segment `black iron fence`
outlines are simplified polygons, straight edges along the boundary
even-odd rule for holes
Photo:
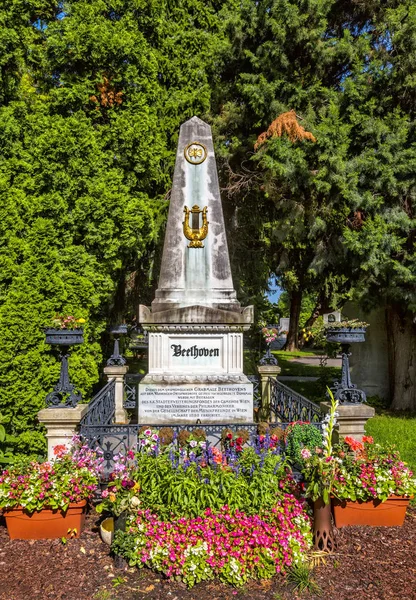
[[[139,384],[144,375],[140,374],[128,374],[125,376],[124,391],[124,408],[130,410],[136,409],[138,405],[139,391]]]
[[[270,401],[271,421],[276,422],[284,422],[288,423],[296,421],[304,421],[312,423],[321,423],[321,412],[319,406],[314,403],[285,385],[276,379],[270,378]]]
[[[90,402],[88,406],[88,410],[81,420],[80,424],[81,429],[85,426],[101,426],[110,424],[113,421],[115,412],[115,380],[112,379],[98,392]]]

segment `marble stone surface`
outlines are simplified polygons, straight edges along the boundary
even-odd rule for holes
[[[237,332],[199,333],[182,333],[179,327],[168,333],[162,332],[149,332],[149,360],[148,371],[149,375],[160,374],[211,374],[243,374],[243,342],[242,333]]]
[[[147,323],[243,323],[249,325],[253,320],[253,307],[242,308],[237,299],[232,279],[213,143],[210,126],[199,118],[193,117],[181,126],[180,131],[166,232],[158,287],[150,309],[144,306],[139,307],[139,321],[143,326]],[[208,233],[202,241],[202,247],[190,247],[190,241],[184,233],[184,209],[191,209],[195,206],[207,211]],[[196,142],[204,149],[201,162],[193,163],[186,160],[185,153],[188,145]],[[196,217],[201,225],[202,216]]]
[[[251,383],[227,383],[171,384],[141,384],[139,400],[139,423],[147,424],[188,423],[196,424],[198,420],[201,424],[214,423],[241,423],[253,421],[253,387]]]

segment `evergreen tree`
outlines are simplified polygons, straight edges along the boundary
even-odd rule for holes
[[[299,292],[316,290],[323,282],[326,297],[330,293],[343,297],[355,288],[363,305],[380,304],[387,307],[388,316],[393,407],[416,409],[415,305],[415,165],[414,161],[416,89],[414,77],[416,26],[416,10],[413,2],[367,0],[348,3],[333,0],[260,2],[240,2],[230,19],[231,47],[217,98],[219,115],[215,125],[221,134],[219,149],[224,161],[223,177],[229,192],[229,211],[236,222],[258,210],[263,217],[251,220],[251,232],[256,234],[255,248],[263,248],[264,258],[260,271],[279,274],[289,291],[297,293],[294,304],[299,306]],[[255,155],[254,143],[277,117],[291,110],[304,119],[299,122],[316,136],[317,142],[292,140],[286,135],[271,135]],[[250,261],[240,261],[235,272],[255,267]],[[241,244],[235,257],[247,256],[247,247]]]
[[[287,347],[292,350],[298,346],[298,326],[302,295],[307,292],[320,293],[321,299],[317,310],[321,313],[337,304],[348,288],[347,278],[340,274],[340,263],[347,263],[341,243],[342,227],[349,210],[352,172],[348,164],[349,133],[352,126],[344,122],[340,107],[342,79],[359,53],[358,45],[347,35],[331,36],[331,17],[335,2],[317,0],[309,3],[285,0],[271,4],[267,2],[242,2],[230,22],[232,48],[223,79],[227,82],[220,88],[226,90],[225,99],[216,123],[223,145],[221,154],[226,164],[223,173],[229,195],[229,201],[243,228],[242,216],[258,211],[263,216],[251,223],[251,233],[256,235],[262,254],[260,271],[276,275],[291,295],[291,322]],[[302,135],[291,136],[291,130],[303,131]],[[242,269],[248,267],[245,259]]]
[[[362,2],[359,10],[348,17],[355,27],[362,30],[366,42],[365,65],[354,68],[345,84],[344,102],[347,107],[352,127],[351,146],[356,154],[357,188],[358,194],[344,233],[345,244],[350,249],[358,285],[358,296],[364,307],[385,306],[389,349],[392,408],[416,411],[416,178],[416,145],[415,128],[416,106],[416,86],[413,67],[416,63],[416,8],[413,2]]]
[[[177,131],[181,122],[196,113],[200,115],[209,110],[210,82],[216,76],[212,56],[223,38],[215,4],[200,1],[171,3],[142,0],[69,0],[65,2],[13,1],[12,9],[0,8],[0,19],[18,33],[8,55],[4,55],[3,100],[0,110],[1,269],[0,274],[0,332],[3,342],[0,351],[0,407],[8,423],[8,441],[16,451],[40,452],[45,445],[41,433],[35,433],[37,413],[58,377],[59,363],[45,343],[43,331],[56,312],[86,318],[85,344],[71,351],[70,377],[88,399],[99,376],[102,359],[101,337],[108,323],[134,316],[137,304],[151,300],[152,269],[157,253],[175,153]]]

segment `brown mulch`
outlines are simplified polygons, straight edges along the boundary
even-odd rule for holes
[[[354,527],[343,528],[337,532],[338,549],[314,570],[313,578],[322,590],[320,595],[309,592],[299,593],[281,577],[275,577],[272,581],[253,582],[238,590],[216,582],[202,583],[189,590],[181,583],[170,581],[146,569],[117,570],[107,548],[99,538],[97,516],[93,513],[87,517],[87,527],[78,539],[69,540],[65,545],[59,540],[41,540],[37,541],[9,540],[4,523],[0,518],[0,600],[140,600],[286,600],[300,598],[311,600],[319,598],[326,600],[416,600],[416,509],[410,509],[403,527],[384,528]]]

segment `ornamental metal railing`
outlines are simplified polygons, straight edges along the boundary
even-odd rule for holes
[[[113,424],[115,409],[115,380],[110,380],[107,384],[91,401],[87,412],[80,423],[80,433],[87,441],[90,447],[102,449],[104,459],[104,479],[108,478],[114,466],[114,457],[118,454],[124,454],[129,450],[137,451],[140,447],[139,433],[143,427],[159,431],[168,428],[172,430],[174,439],[178,439],[181,431],[186,430],[191,433],[198,428],[204,430],[208,444],[212,447],[220,447],[224,430],[228,429],[235,433],[241,430],[245,430],[253,441],[259,434],[259,424],[254,422],[248,423],[232,423],[202,424],[197,422],[193,424],[122,424]],[[289,388],[275,379],[271,379],[270,424],[275,423],[281,429],[285,429],[289,423],[300,420],[315,423],[319,426],[321,419],[319,407],[315,404]],[[127,397],[127,385],[133,389],[129,398],[125,403],[129,401],[132,408],[137,407],[138,394],[138,385],[142,376],[129,376],[125,387]],[[261,392],[259,378],[251,377],[254,386],[255,406],[261,406],[260,397]]]
[[[140,374],[126,374],[124,382],[124,392],[125,396],[123,405],[125,409],[131,410],[136,409],[138,404],[139,390],[139,384],[144,375]]]
[[[285,385],[276,379],[270,378],[270,401],[271,421],[289,423],[296,421],[306,421],[317,424],[321,422],[321,412],[319,406]]]
[[[88,410],[81,420],[80,424],[81,428],[85,426],[101,426],[110,425],[113,420],[115,412],[115,380],[111,379],[94,397],[88,405]]]
[[[163,437],[163,430],[170,430],[174,441],[179,439],[181,431],[187,431],[191,433],[196,430],[204,430],[208,446],[220,448],[222,443],[223,430],[230,430],[235,434],[239,431],[248,432],[250,440],[255,440],[259,433],[259,423],[243,423],[199,424],[192,424],[132,424],[120,425],[116,424],[104,426],[92,425],[81,426],[80,433],[87,441],[90,448],[101,449],[104,458],[103,473],[103,480],[108,479],[109,474],[113,471],[114,463],[114,457],[120,454],[124,454],[130,450],[135,452],[140,450],[140,432],[149,429]],[[283,429],[287,428],[288,423],[278,423],[279,428]]]

